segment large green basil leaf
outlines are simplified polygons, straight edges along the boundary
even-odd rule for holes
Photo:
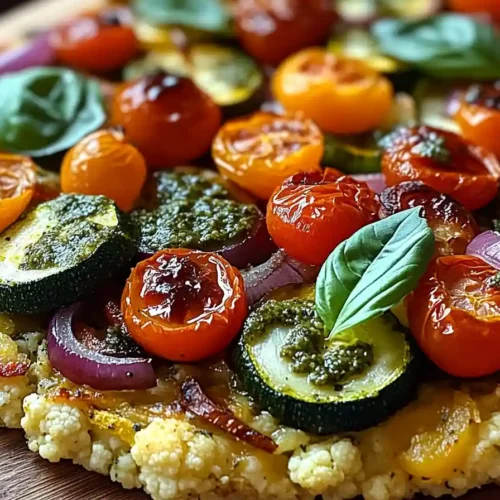
[[[381,315],[398,303],[403,297],[414,289],[425,270],[434,252],[434,236],[426,221],[419,215],[420,206],[396,214],[361,229],[335,249],[321,268],[316,287],[316,308],[327,328],[334,334]]]
[[[469,16],[449,13],[437,15],[424,20],[412,21],[393,19],[381,19],[372,25],[372,33],[376,39],[382,52],[401,61],[414,65],[426,74],[439,78],[458,78],[491,79],[500,77],[500,37],[493,26],[478,21]]]
[[[232,22],[228,0],[135,0],[134,5],[136,12],[144,19],[152,24],[187,26],[205,31],[227,34],[232,33]]]
[[[89,133],[100,127],[106,119],[99,83],[67,69],[57,68],[33,68],[0,77],[0,148],[7,151],[25,154],[36,157],[47,156],[68,149]]]

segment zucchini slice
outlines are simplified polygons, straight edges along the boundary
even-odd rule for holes
[[[93,292],[106,281],[124,269],[136,252],[136,239],[125,215],[121,213],[112,200],[103,196],[63,195],[58,198],[38,205],[0,235],[0,312],[29,314],[47,311],[70,304]]]
[[[416,384],[416,362],[415,351],[404,330],[393,316],[388,314],[342,333],[341,337],[335,338],[335,344],[328,343],[327,349],[344,345],[353,347],[353,342],[371,346],[371,359],[369,364],[360,370],[344,371],[345,377],[335,382],[329,381],[320,385],[311,380],[311,376],[292,369],[289,359],[283,357],[283,348],[289,341],[290,332],[305,321],[317,326],[319,319],[314,310],[314,301],[293,299],[281,302],[269,301],[262,305],[248,317],[234,353],[235,368],[245,389],[263,409],[268,411],[286,425],[317,434],[357,431],[376,425],[409,402],[414,395]],[[352,367],[356,367],[359,361],[353,361]]]
[[[185,51],[174,49],[158,52],[151,52],[144,58],[129,65],[125,70],[125,79],[132,79],[154,71],[160,69],[171,73],[189,77],[217,103],[223,110],[226,116],[233,116],[248,113],[258,108],[264,99],[265,95],[264,75],[253,59],[237,49],[215,44],[197,44]]]

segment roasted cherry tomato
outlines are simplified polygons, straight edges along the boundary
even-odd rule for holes
[[[139,45],[131,25],[131,16],[127,9],[116,8],[96,15],[86,15],[70,22],[53,31],[50,36],[50,43],[55,50],[58,60],[65,65],[92,72],[100,73],[119,69],[132,60],[138,51]]]
[[[33,195],[31,202],[31,205],[35,205],[58,197],[61,191],[60,182],[60,176],[56,173],[42,168],[37,165],[35,169],[36,182]]]
[[[249,116],[227,122],[219,131],[213,142],[212,151],[213,158],[221,174],[258,197],[267,200],[275,189],[288,177],[301,171],[320,171],[319,165],[323,154],[323,137],[317,126],[310,120],[305,120],[298,116],[282,116],[264,112],[258,112]]]
[[[459,203],[448,196],[439,192],[419,181],[407,181],[385,189],[380,196],[381,208],[379,214],[381,219],[416,206],[422,207],[421,215],[425,217],[434,233],[437,255],[460,255],[465,254],[466,247],[479,232],[479,228],[471,213]]]
[[[270,0],[235,0],[234,5],[236,28],[240,42],[247,52],[262,62],[275,65],[291,54],[305,47],[318,44],[326,39],[336,18],[333,8],[333,3],[329,0],[281,0],[277,2]]]
[[[486,13],[490,15],[495,21],[500,21],[500,2],[497,0],[448,0],[449,5],[451,9],[459,12],[468,13]]]
[[[144,156],[148,165],[153,168],[169,167],[183,164],[195,159],[209,151],[211,142],[221,124],[221,112],[218,106],[189,79],[175,76],[160,71],[131,82],[123,84],[118,91],[113,102],[111,120],[113,124],[123,126],[128,140],[136,146]]]
[[[79,193],[93,195],[104,195],[114,200],[121,209],[125,211],[131,210],[140,194],[147,175],[147,169],[145,161],[141,153],[133,146],[126,141],[123,132],[111,129],[98,131],[84,138],[65,155],[61,170],[61,183],[62,191],[66,193]]]
[[[440,257],[430,265],[426,273],[409,299],[408,312],[411,332],[426,355],[439,367],[451,375],[463,377],[478,377],[497,372],[500,368],[500,289],[493,279],[499,272],[476,256],[447,256]]]
[[[366,64],[359,60],[339,57],[321,48],[313,48],[304,50],[292,56],[282,63],[274,75],[272,82],[273,93],[286,110],[303,112],[307,117],[313,119],[322,130],[336,134],[344,134],[357,133],[377,128],[389,114],[392,106],[393,88],[389,80],[372,69]]]
[[[268,230],[276,244],[281,247],[291,256],[307,264],[321,265],[338,244],[345,240],[362,227],[378,219],[379,204],[374,193],[365,183],[359,182],[333,169],[328,168],[324,172],[300,173],[289,178],[275,191],[267,206],[267,222]]]
[[[486,205],[494,198],[498,190],[498,180],[500,176],[500,166],[494,155],[488,151],[463,139],[454,133],[427,126],[419,126],[399,129],[384,139],[385,152],[382,157],[382,171],[389,187],[404,181],[419,180],[443,193],[450,195],[471,211]]]
[[[183,249],[167,249],[159,252],[152,257],[139,263],[133,270],[126,284],[122,298],[122,310],[126,326],[134,340],[147,351],[155,355],[174,361],[190,362],[202,360],[223,350],[237,334],[247,314],[247,303],[242,275],[224,259],[216,254]]]
[[[499,139],[500,131],[500,80],[492,84],[478,84],[470,87],[465,94],[459,105],[454,117],[460,128],[463,136],[472,142],[491,150],[498,157],[500,157],[500,143]]]
[[[28,206],[33,196],[36,183],[36,166],[30,158],[25,156],[1,153],[0,156],[0,231],[2,231],[15,222]]]

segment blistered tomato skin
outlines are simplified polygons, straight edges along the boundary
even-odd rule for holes
[[[453,133],[427,126],[400,128],[385,140],[385,151],[382,157],[382,171],[388,186],[393,186],[402,182],[419,180],[439,191],[449,195],[470,210],[476,210],[488,204],[497,194],[500,175],[500,165],[494,155],[487,150],[468,141]]]
[[[0,231],[2,231],[16,221],[27,208],[33,197],[36,184],[36,171],[37,167],[29,157],[18,155],[2,153],[0,156]]]
[[[274,95],[287,111],[299,111],[317,123],[321,130],[336,134],[352,134],[367,131],[379,127],[390,113],[392,107],[393,89],[388,79],[376,72],[363,62],[358,60],[339,57],[321,48],[313,48],[303,50],[291,56],[280,65],[273,77],[272,86]]]
[[[306,264],[321,265],[338,244],[350,237],[354,232],[378,219],[379,204],[374,194],[365,183],[359,182],[333,169],[326,169],[323,173],[319,172],[297,174],[288,179],[277,189],[268,203],[267,212],[267,220],[268,230],[276,244],[283,249],[292,257]]]
[[[471,256],[447,256],[436,259],[429,267],[417,288],[410,297],[408,304],[408,313],[411,332],[426,355],[440,368],[453,376],[466,377],[478,377],[492,374],[500,369],[500,289],[490,281],[499,272],[478,258]]]
[[[144,156],[149,167],[154,169],[181,165],[201,156],[210,150],[210,145],[221,123],[221,112],[218,106],[189,79],[167,74],[163,72],[157,72],[121,86],[115,96],[112,108],[111,120],[113,124],[123,126],[128,141],[136,146]]]
[[[63,193],[78,193],[92,195],[104,195],[114,200],[120,209],[127,211],[131,210],[139,196],[146,179],[147,171],[145,160],[139,151],[125,140],[124,134],[120,131],[110,129],[96,132],[83,139],[66,154],[61,169],[61,185]]]
[[[126,325],[134,340],[148,352],[172,361],[187,362],[199,361],[215,354],[226,348],[239,331],[247,314],[247,304],[243,280],[239,271],[221,257],[215,254],[184,249],[167,249],[159,252],[152,257],[139,263],[133,270],[126,284],[122,297],[121,307]]]
[[[336,17],[333,7],[333,3],[328,0],[282,0],[278,2],[271,0],[235,0],[233,4],[237,34],[240,42],[246,51],[261,62],[273,65],[277,64],[291,54],[305,47],[320,44],[328,37]]]
[[[139,50],[139,45],[131,25],[132,20],[129,12],[125,9],[118,8],[109,10],[97,16],[88,15],[76,19],[52,32],[50,36],[50,42],[56,53],[57,58],[62,64],[79,69],[98,73],[107,72],[119,69],[132,60]]]
[[[469,88],[460,102],[454,117],[461,130],[463,136],[467,139],[490,150],[498,157],[500,157],[500,142],[498,139],[500,132],[500,81],[493,84],[478,84]]]
[[[380,194],[381,207],[379,212],[380,218],[386,218],[398,212],[415,207],[421,207],[421,214],[427,221],[434,234],[437,256],[454,255],[464,255],[469,242],[479,233],[479,228],[470,211],[456,201],[419,181],[407,181],[386,189]]]
[[[265,112],[258,112],[252,115],[226,122],[217,133],[212,146],[212,155],[219,171],[222,175],[259,198],[267,201],[274,190],[287,178],[295,173],[320,171],[320,162],[324,150],[322,133],[312,121],[293,115],[281,115]]]

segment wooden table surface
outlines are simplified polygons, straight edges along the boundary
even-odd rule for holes
[[[0,500],[72,500],[80,498],[84,500],[148,500],[148,496],[139,490],[127,491],[109,479],[95,473],[91,473],[66,461],[54,465],[28,450],[22,431],[0,429]],[[86,9],[97,7],[104,4],[106,0],[37,0],[28,5],[23,6],[0,18],[0,42],[9,42],[18,38],[27,31],[43,28],[62,21],[73,14]],[[461,500],[500,500],[500,488],[486,488],[464,496]]]

